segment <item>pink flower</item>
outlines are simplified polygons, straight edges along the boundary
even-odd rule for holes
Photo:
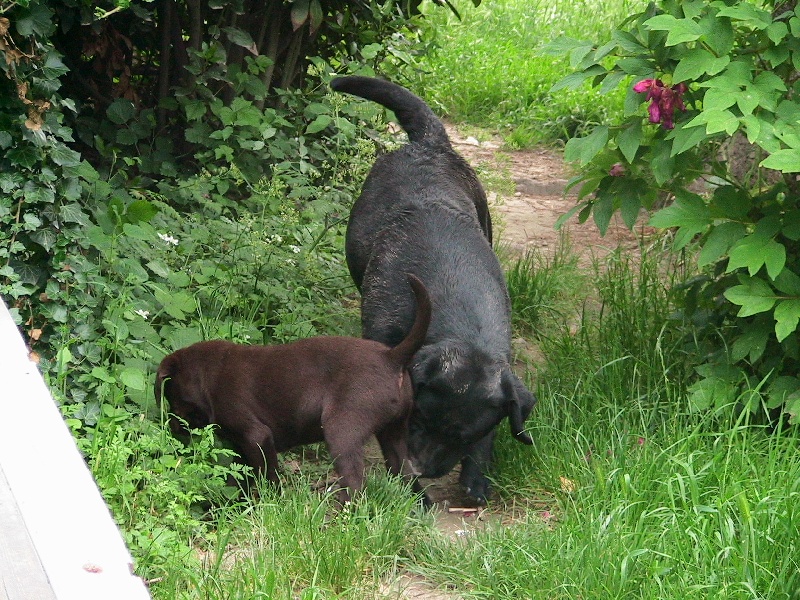
[[[646,79],[637,83],[633,86],[633,90],[637,93],[642,93],[648,90],[657,82],[663,85],[659,80],[650,79]]]
[[[667,88],[660,79],[645,79],[634,85],[633,90],[637,93],[647,92],[646,100],[651,102],[648,108],[650,123],[661,123],[665,129],[674,129],[674,113],[676,109],[684,111],[685,107],[682,96],[688,88],[685,83],[680,83]]]
[[[624,175],[626,171],[625,166],[621,163],[616,163],[609,169],[609,175],[615,177],[620,177]]]
[[[640,436],[640,437],[637,438],[637,443],[640,447],[645,445],[646,441],[646,439],[645,438]]]

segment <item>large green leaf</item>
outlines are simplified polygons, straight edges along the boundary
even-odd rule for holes
[[[595,222],[601,235],[604,236],[606,232],[614,211],[613,204],[613,197],[607,190],[599,195],[592,205],[592,215]]]
[[[730,404],[735,399],[737,392],[737,387],[732,383],[723,379],[715,377],[710,377],[701,379],[692,385],[688,390],[688,399],[690,407],[692,411],[703,411],[713,407],[720,407]]]
[[[298,30],[310,17],[310,0],[294,0],[291,4],[291,9],[290,13],[293,30]]]
[[[756,233],[739,240],[730,251],[729,261],[727,267],[727,273],[740,268],[746,268],[751,276],[755,275],[762,267],[766,267],[768,275],[774,280],[782,271],[786,262],[786,249],[784,245],[773,239]]]
[[[741,239],[746,233],[746,228],[741,223],[730,221],[714,226],[704,243],[698,256],[698,266],[702,267],[714,263],[727,253],[733,245]]]
[[[787,173],[791,173],[800,172],[800,148],[794,148],[792,149],[782,149],[773,153],[762,161],[759,166],[770,169],[772,169]]]
[[[616,141],[619,148],[626,160],[630,163],[632,163],[641,144],[643,133],[641,119],[636,119],[633,123],[624,129],[621,133],[617,135]]]
[[[120,381],[128,388],[135,390],[142,391],[147,388],[147,380],[145,372],[139,369],[125,368],[119,373]]]
[[[704,30],[698,23],[691,19],[680,19],[668,14],[660,14],[645,21],[644,25],[650,29],[668,32],[665,46],[674,46],[683,43],[695,41],[703,35]]]
[[[759,321],[748,325],[741,336],[738,337],[734,342],[731,349],[731,359],[736,362],[746,358],[752,363],[758,360],[763,354],[767,346],[769,338],[773,330],[771,322],[768,318],[764,318]]]
[[[569,140],[565,148],[564,156],[567,161],[579,161],[581,166],[588,164],[605,146],[608,141],[609,130],[608,126],[597,126],[589,135],[582,138],[573,138]]]
[[[672,205],[660,210],[651,217],[649,225],[659,228],[670,228],[675,227],[679,228],[674,244],[676,249],[680,249],[690,242],[694,236],[705,231],[712,221],[708,207],[700,196],[687,192],[682,192]]]
[[[724,291],[724,296],[732,303],[742,307],[736,316],[744,317],[768,311],[772,309],[778,299],[775,295],[772,289],[763,279],[755,278],[745,279],[743,283]]]
[[[333,117],[329,115],[324,114],[317,116],[314,121],[310,123],[306,129],[306,134],[312,134],[317,133],[325,129],[329,125],[333,122]]]
[[[701,126],[690,126],[687,124],[678,124],[670,134],[668,138],[673,140],[671,152],[671,156],[675,156],[684,152],[697,146],[708,138],[705,127]]]
[[[778,340],[780,342],[787,338],[790,334],[796,331],[798,323],[800,320],[800,299],[789,299],[780,301],[776,306],[774,311],[775,325],[775,333]]]
[[[52,148],[50,152],[50,157],[53,162],[59,166],[74,167],[80,164],[81,156],[78,152],[71,149],[61,143],[57,143]]]
[[[106,114],[109,120],[118,125],[121,125],[126,123],[134,117],[136,111],[133,103],[129,100],[118,98],[107,109]]]
[[[246,49],[254,55],[258,55],[258,49],[253,39],[249,33],[242,29],[234,27],[224,27],[222,29],[230,42]]]
[[[800,381],[797,377],[784,375],[776,378],[769,387],[768,394],[768,400],[767,407],[771,409],[782,406],[794,395],[800,393]]]
[[[55,24],[52,18],[53,13],[43,2],[36,2],[29,6],[30,2],[20,2],[21,9],[16,13],[16,18],[12,21],[16,27],[16,29],[20,36],[26,38],[33,36],[44,38],[55,28]],[[11,2],[9,8],[15,4]]]
[[[738,2],[733,5],[724,8],[717,13],[718,17],[728,17],[735,21],[740,21],[751,27],[758,29],[766,29],[773,21],[770,13],[747,2]]]
[[[57,237],[55,231],[48,229],[40,229],[29,234],[31,240],[32,240],[44,248],[48,252],[50,252],[57,242]]]
[[[686,126],[693,127],[704,124],[706,125],[706,133],[709,135],[724,132],[731,136],[738,130],[740,123],[739,119],[732,111],[725,109],[709,109],[702,112],[693,119]],[[735,104],[735,98],[730,98],[730,105]]]
[[[687,51],[682,57],[675,69],[673,76],[674,83],[699,79],[704,74],[715,75],[724,69],[729,64],[730,59],[727,55],[723,56],[717,57],[703,47],[697,47]]]
[[[30,169],[36,164],[40,157],[40,153],[36,148],[29,144],[25,144],[12,149],[7,152],[6,156],[12,165],[18,166]]]
[[[555,92],[564,89],[577,89],[588,79],[607,72],[605,67],[601,65],[594,65],[585,70],[573,73],[572,73],[557,82],[550,88],[550,92]]]

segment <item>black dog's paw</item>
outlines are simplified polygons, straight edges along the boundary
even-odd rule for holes
[[[492,492],[491,485],[488,479],[479,473],[467,477],[461,476],[460,483],[464,486],[466,493],[480,505],[486,505]]]
[[[425,510],[429,510],[433,508],[434,504],[427,492],[423,491],[418,494],[417,499],[420,506]]]

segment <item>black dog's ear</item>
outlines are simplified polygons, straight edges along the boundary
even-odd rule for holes
[[[445,342],[441,342],[436,344],[425,346],[418,351],[410,368],[415,394],[423,387],[449,387],[452,376],[457,372],[461,365],[463,357],[457,346]]]
[[[436,345],[430,345],[422,348],[418,351],[413,360],[410,370],[415,394],[423,387],[428,386],[432,380],[440,370],[440,352]]]
[[[519,442],[530,445],[534,442],[524,430],[524,423],[537,401],[536,396],[530,392],[512,371],[510,367],[506,367],[503,371],[502,378],[502,384],[507,404],[507,413],[512,434]]]

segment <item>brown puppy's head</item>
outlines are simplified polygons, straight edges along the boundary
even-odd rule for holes
[[[203,393],[203,374],[202,369],[194,368],[188,349],[183,349],[167,356],[163,359],[157,371],[154,391],[157,402],[162,402],[162,392],[169,405],[169,412],[174,416],[169,421],[171,431],[176,437],[185,439],[188,432],[184,423],[191,429],[201,428],[215,422],[214,408],[206,394]]]

